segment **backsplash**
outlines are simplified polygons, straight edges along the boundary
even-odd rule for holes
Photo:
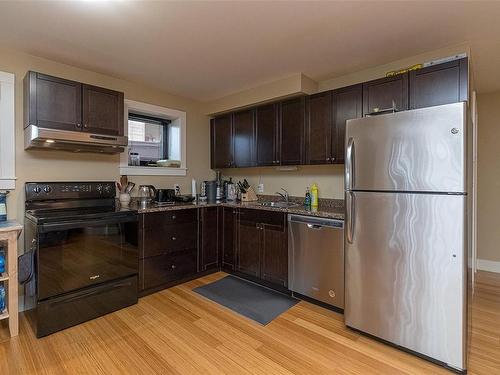
[[[319,198],[340,199],[344,199],[344,165],[323,165],[321,166],[299,166],[296,170],[290,171],[281,171],[276,167],[244,168],[223,170],[222,173],[225,180],[232,176],[234,182],[246,178],[251,186],[253,186],[256,192],[260,182],[264,184],[264,192],[261,194],[274,195],[283,188],[287,190],[291,196],[303,197],[305,195],[306,187],[310,187],[314,182],[319,186]]]

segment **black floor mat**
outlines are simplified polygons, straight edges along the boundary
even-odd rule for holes
[[[299,300],[248,281],[229,275],[215,282],[193,289],[197,293],[261,324],[266,325],[278,316],[299,302]]]

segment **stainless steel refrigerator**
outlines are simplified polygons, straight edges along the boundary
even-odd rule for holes
[[[469,247],[467,212],[467,121],[466,102],[350,120],[346,124],[345,190],[346,206],[345,235],[345,319],[346,325],[427,357],[459,370],[466,369],[467,348],[468,252]]]

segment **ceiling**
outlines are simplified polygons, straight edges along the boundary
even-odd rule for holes
[[[91,70],[142,83],[193,99],[208,101],[301,72],[315,80],[320,81],[466,41],[470,44],[474,67],[474,78],[479,92],[500,90],[500,2],[427,2],[423,1],[401,2],[145,2],[81,0],[73,1],[0,2],[0,45]]]

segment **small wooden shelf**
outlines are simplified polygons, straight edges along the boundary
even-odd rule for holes
[[[4,273],[0,273],[0,282],[9,280],[9,277],[7,272],[2,272]]]
[[[7,309],[4,310],[4,311],[0,313],[0,320],[6,319],[9,318],[9,314]]]

